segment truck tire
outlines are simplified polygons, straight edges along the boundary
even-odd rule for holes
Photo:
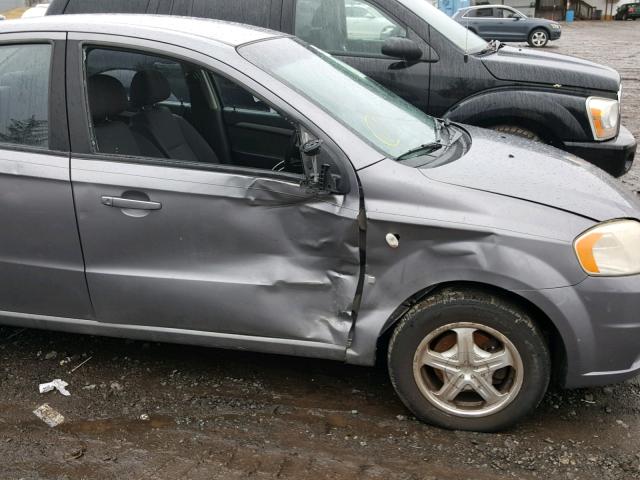
[[[513,125],[497,125],[495,126],[489,127],[493,130],[524,138],[533,141],[542,143],[543,141],[539,135],[532,131],[528,129],[521,127]]]

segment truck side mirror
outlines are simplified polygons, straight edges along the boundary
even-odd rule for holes
[[[389,37],[383,44],[381,50],[382,54],[394,58],[400,59],[409,62],[414,62],[420,60],[422,57],[423,53],[417,43],[410,39],[399,37]]]

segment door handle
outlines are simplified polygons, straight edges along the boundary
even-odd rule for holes
[[[102,196],[101,201],[103,205],[110,207],[125,209],[144,210],[158,210],[162,208],[162,204],[159,202],[138,200],[120,197]]]

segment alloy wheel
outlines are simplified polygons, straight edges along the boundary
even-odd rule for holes
[[[545,32],[543,31],[535,31],[531,36],[531,43],[536,47],[543,47],[547,42],[547,36]]]
[[[485,325],[467,322],[444,325],[428,334],[419,345],[414,355],[413,368],[414,379],[422,395],[437,408],[449,414],[462,417],[483,417],[497,412],[503,409],[516,398],[522,386],[524,369],[521,356],[511,341],[501,333]]]

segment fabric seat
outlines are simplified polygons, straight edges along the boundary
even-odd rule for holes
[[[131,123],[133,130],[144,136],[163,152],[167,158],[193,162],[220,163],[218,158],[212,148],[194,127],[182,117],[174,114],[168,109],[157,104],[164,101],[171,97],[171,90],[169,82],[163,74],[156,70],[144,70],[137,73],[132,80],[130,91],[132,105],[140,111],[134,116]]]
[[[91,76],[88,80],[88,93],[90,110],[92,118],[97,149],[101,153],[106,153],[133,156],[145,156],[159,158],[164,158],[163,154],[148,140],[132,131],[128,123],[117,117],[128,109],[128,101],[125,89],[121,82],[111,76],[99,74]]]

